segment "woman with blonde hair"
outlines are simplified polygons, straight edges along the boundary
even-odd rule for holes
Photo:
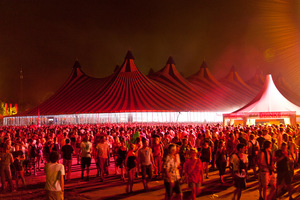
[[[125,160],[125,164],[128,174],[128,179],[126,191],[128,194],[128,192],[132,193],[132,191],[134,180],[136,165],[137,164],[135,150],[136,146],[135,145],[131,143],[130,146],[130,147]]]

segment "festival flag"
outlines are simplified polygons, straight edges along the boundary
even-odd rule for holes
[[[9,115],[12,115],[12,104],[10,102],[9,107]]]
[[[5,103],[5,116],[7,116],[7,103]]]

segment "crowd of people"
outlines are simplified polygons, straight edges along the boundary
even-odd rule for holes
[[[42,170],[43,163],[46,176],[46,188],[48,198],[59,199],[63,196],[64,182],[72,180],[71,165],[81,164],[81,180],[90,181],[89,170],[93,158],[97,167],[97,175],[103,183],[109,173],[108,168],[112,160],[114,164],[114,173],[124,181],[127,180],[126,193],[132,193],[135,179],[141,175],[145,191],[149,190],[149,181],[156,179],[162,179],[166,190],[165,199],[172,199],[175,192],[179,199],[183,198],[181,187],[182,183],[187,183],[191,191],[191,199],[195,199],[201,191],[201,186],[205,180],[209,178],[209,170],[219,170],[220,184],[224,184],[224,174],[230,172],[235,188],[233,199],[241,199],[242,190],[246,188],[246,180],[251,176],[259,181],[259,198],[265,200],[275,198],[287,190],[291,200],[293,193],[292,186],[294,171],[300,161],[298,148],[300,140],[300,126],[278,125],[236,126],[223,126],[219,124],[193,125],[180,124],[142,125],[137,124],[131,125],[99,124],[97,125],[63,125],[8,127],[0,127],[1,191],[13,191],[21,187],[26,187],[26,176],[33,175]],[[272,187],[269,194],[268,187]],[[72,164],[73,157],[76,163]],[[21,179],[22,186],[18,185]]]

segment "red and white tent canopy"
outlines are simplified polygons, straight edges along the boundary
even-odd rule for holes
[[[263,87],[256,97],[251,101],[243,107],[229,114],[224,114],[222,118],[228,119],[242,117],[245,121],[245,118],[251,117],[258,118],[281,118],[289,116],[295,116],[300,114],[300,107],[294,104],[288,100],[279,92],[274,83],[270,74],[266,76],[265,82]]]

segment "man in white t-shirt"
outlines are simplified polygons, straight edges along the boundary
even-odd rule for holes
[[[49,157],[50,161],[51,162],[46,163],[44,168],[46,175],[46,182],[45,187],[47,198],[49,200],[63,200],[64,198],[64,180],[65,170],[63,165],[59,163],[58,164],[59,156],[58,152],[54,151],[52,152],[51,152]]]

